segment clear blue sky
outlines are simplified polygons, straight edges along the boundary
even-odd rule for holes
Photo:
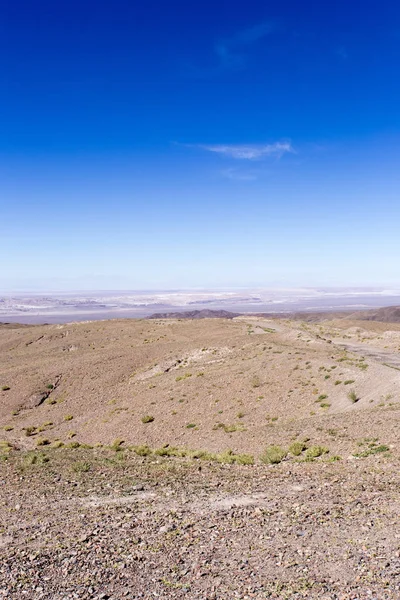
[[[311,1],[225,0],[180,1],[80,0],[3,0],[0,9],[0,289],[137,289],[212,286],[327,285],[400,284],[400,3],[393,0]]]

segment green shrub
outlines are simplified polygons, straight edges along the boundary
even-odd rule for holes
[[[147,424],[145,423],[150,423],[154,421],[154,416],[150,415],[146,415],[141,418],[142,423]]]
[[[356,403],[359,399],[355,391],[356,390],[351,390],[347,395],[348,399],[351,400],[352,403]]]
[[[81,461],[74,463],[72,466],[72,470],[78,473],[81,473],[90,471],[91,467],[91,464],[87,462],[83,461]]]
[[[292,443],[289,447],[289,451],[292,455],[297,456],[299,456],[305,449],[306,451],[307,446],[304,442],[300,441],[297,441]]]
[[[138,456],[147,456],[151,454],[152,454],[152,450],[146,445],[139,445],[137,446],[133,446],[132,449]]]
[[[287,452],[279,446],[271,445],[265,449],[264,453],[261,457],[261,462],[268,464],[277,464],[281,462],[286,456]]]
[[[38,446],[42,446],[49,445],[51,443],[49,439],[45,438],[38,438],[36,442],[37,447]]]
[[[317,458],[329,452],[330,451],[326,448],[322,446],[314,446],[309,448],[308,448],[305,454],[306,458],[313,459],[313,458]]]

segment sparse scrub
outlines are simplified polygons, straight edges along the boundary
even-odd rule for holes
[[[138,446],[133,446],[132,449],[138,456],[147,456],[151,454],[152,454],[152,450],[146,445],[136,445]]]
[[[73,420],[73,415],[67,414],[69,415],[65,415],[64,417],[64,421],[69,421]]]
[[[344,381],[344,385],[349,385],[355,382],[355,380],[351,379],[350,380],[346,380]]]
[[[268,464],[279,464],[287,456],[287,452],[279,446],[271,445],[265,449],[265,451],[261,457],[261,462]]]
[[[303,451],[307,449],[307,446],[305,442],[299,441],[297,441],[292,443],[289,447],[289,451],[292,455],[297,456],[301,455]]]
[[[72,470],[77,473],[82,473],[89,472],[91,469],[91,465],[89,462],[83,461],[78,461],[72,465]]]
[[[154,416],[150,415],[144,415],[141,419],[142,423],[146,424],[154,421]]]
[[[36,432],[36,427],[34,426],[29,426],[24,428],[25,434],[28,437],[33,436]]]
[[[191,373],[187,373],[181,376],[176,377],[176,381],[178,382],[186,379],[192,377],[192,374]]]
[[[347,395],[348,399],[353,403],[356,403],[359,399],[355,391],[356,390],[351,390]]]
[[[122,445],[124,444],[124,440],[118,438],[114,440],[110,448],[116,452],[122,451],[123,450]]]
[[[41,446],[50,445],[51,443],[49,439],[45,438],[38,438],[36,442],[37,447],[38,446]]]
[[[330,451],[326,448],[322,446],[313,446],[309,448],[306,451],[305,455],[307,459],[312,459],[317,458],[329,452]]]
[[[10,386],[6,385],[3,385],[1,389],[3,391],[9,391],[11,389]]]

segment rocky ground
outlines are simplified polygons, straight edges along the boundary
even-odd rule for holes
[[[397,457],[376,455],[352,460],[332,462],[322,457],[311,462],[286,459],[278,465],[243,466],[183,458],[141,457],[128,450],[61,448],[27,452],[11,451],[1,464],[0,511],[0,596],[9,599],[144,599],[262,599],[397,600],[400,596],[400,530],[399,525],[400,493]]]
[[[104,321],[30,327],[0,327],[0,598],[37,600],[156,598],[217,600],[244,599],[398,600],[400,596],[400,535],[399,520],[400,324],[339,319],[316,323],[241,317],[233,319],[122,321]]]

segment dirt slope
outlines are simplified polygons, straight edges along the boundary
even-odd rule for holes
[[[288,444],[298,436],[309,437],[313,442],[327,445],[332,453],[347,455],[363,437],[377,437],[382,443],[395,444],[400,413],[399,408],[400,372],[389,358],[398,356],[400,345],[400,326],[339,320],[322,324],[312,324],[286,320],[270,321],[260,318],[240,317],[236,319],[172,320],[121,320],[0,329],[0,391],[0,424],[3,439],[22,448],[32,447],[43,439],[52,441],[110,444],[118,437],[130,444],[148,444],[155,448],[165,444],[218,451],[229,448],[258,455],[266,444]],[[349,399],[350,392],[354,392],[356,403]],[[379,361],[377,353],[388,358]]]

